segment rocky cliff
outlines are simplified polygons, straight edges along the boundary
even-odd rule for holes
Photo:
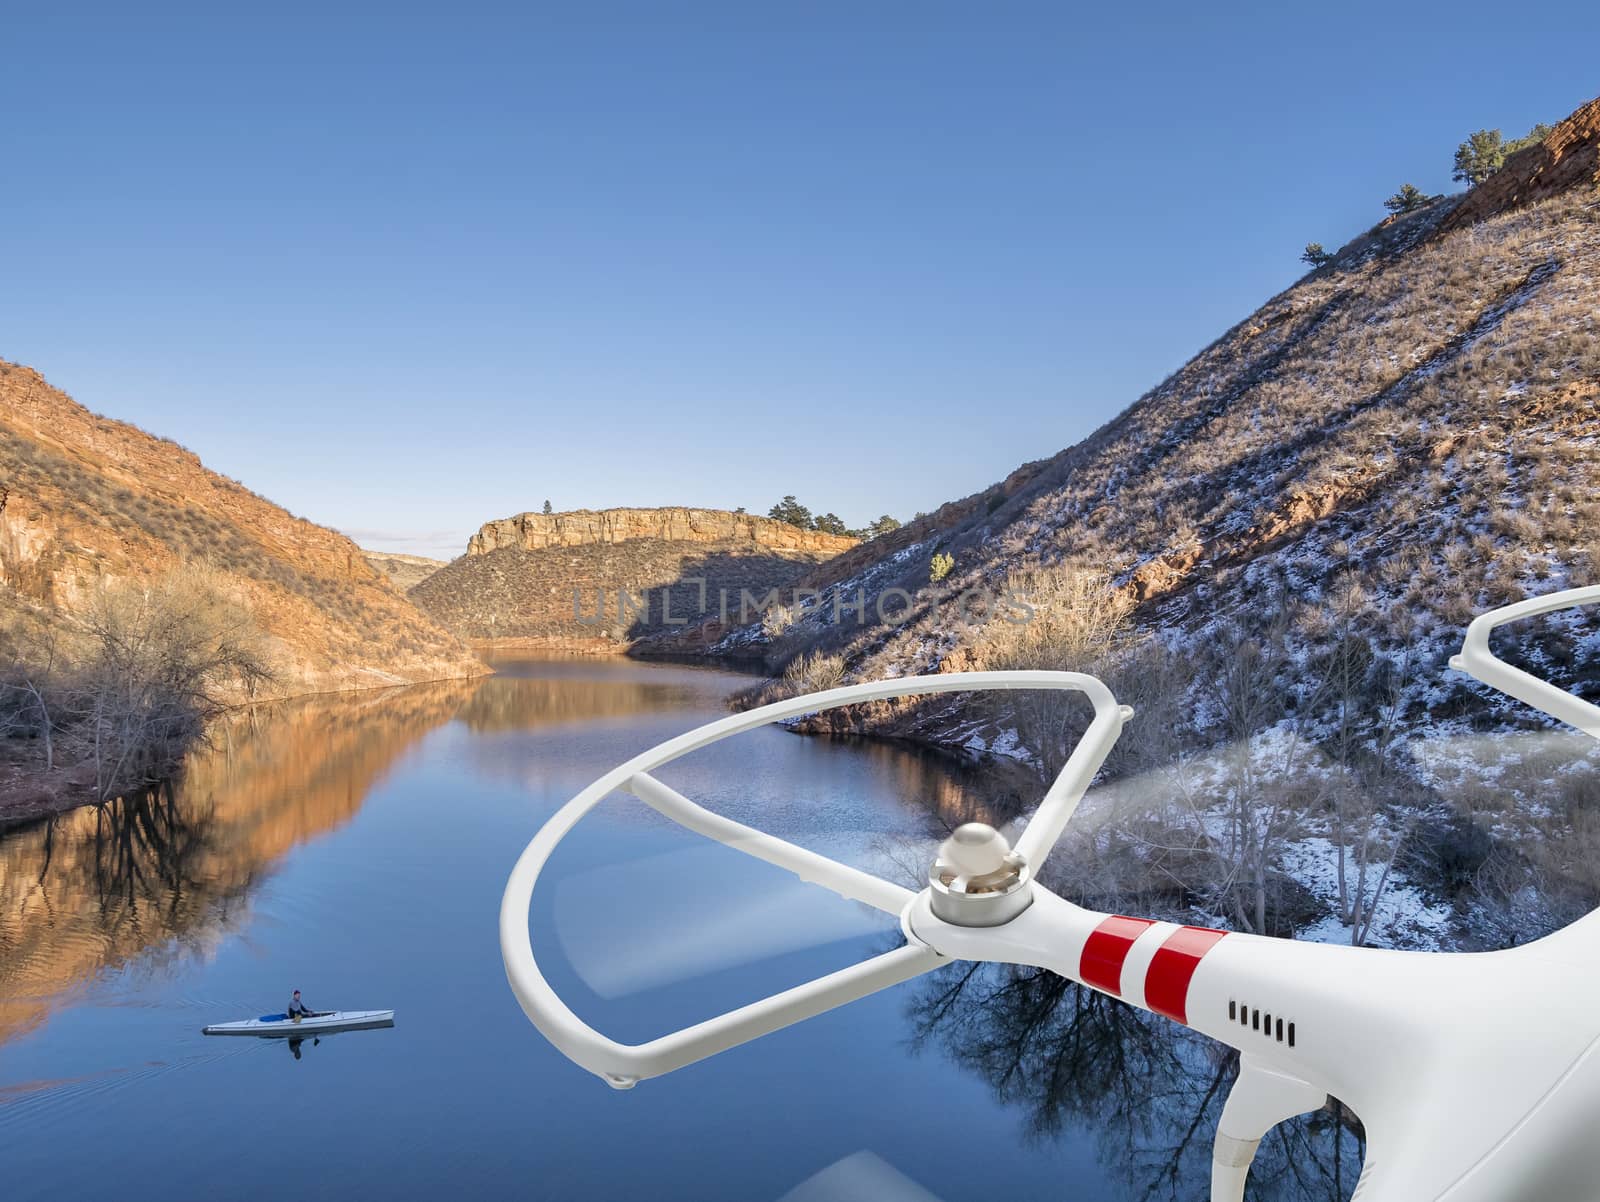
[[[693,627],[720,613],[760,615],[774,589],[783,592],[819,563],[857,546],[855,539],[806,530],[768,518],[724,511],[673,507],[521,515],[484,525],[471,541],[468,552],[412,589],[409,596],[423,609],[458,634],[474,640],[531,643],[570,650],[620,653],[671,631]]]
[[[598,511],[580,510],[549,514],[526,513],[484,524],[469,542],[467,555],[486,555],[509,547],[528,550],[613,544],[640,539],[689,544],[723,544],[824,557],[834,555],[858,545],[854,538],[801,529],[788,523],[746,513],[681,507],[647,509],[617,508]]]
[[[0,620],[25,610],[69,625],[89,607],[103,582],[153,580],[184,564],[204,565],[253,616],[265,637],[277,678],[270,691],[278,695],[391,684],[471,674],[485,670],[457,639],[420,612],[370,565],[361,549],[343,535],[299,518],[207,468],[192,452],[133,426],[93,414],[25,367],[0,361]]]
[[[1585,105],[1554,127],[1543,141],[1517,152],[1496,172],[1471,192],[1444,221],[1443,229],[1459,229],[1522,206],[1555,197],[1572,189],[1600,185],[1600,97]]]

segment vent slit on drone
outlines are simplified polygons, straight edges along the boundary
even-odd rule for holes
[[[1291,1048],[1296,1046],[1296,1024],[1280,1015],[1275,1018],[1270,1012],[1264,1013],[1234,999],[1230,999],[1228,1006],[1228,1022],[1238,1022],[1243,1027],[1263,1033],[1276,1042],[1285,1044]]]

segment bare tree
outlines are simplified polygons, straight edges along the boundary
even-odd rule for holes
[[[130,585],[103,588],[84,621],[89,648],[76,694],[77,736],[86,746],[95,768],[95,792],[102,799],[167,776],[230,697],[250,697],[273,676],[246,607],[224,592],[211,572],[190,566],[147,586]]]
[[[12,664],[0,677],[0,697],[10,702],[0,708],[0,735],[19,730],[33,734],[43,744],[46,772],[54,770],[58,671],[58,651],[56,631],[37,622],[25,622],[20,630],[9,631],[5,641],[10,645]]]
[[[1275,621],[1258,637],[1252,637],[1236,624],[1222,628],[1214,645],[1219,669],[1216,688],[1226,746],[1224,757],[1226,773],[1222,786],[1226,801],[1226,826],[1220,849],[1230,872],[1220,883],[1228,909],[1246,930],[1266,934],[1269,928],[1269,897],[1281,843],[1295,817],[1284,782],[1292,778],[1304,746],[1299,722],[1290,723],[1282,739],[1258,749],[1257,736],[1286,718],[1285,698],[1279,678],[1285,668],[1282,621]]]
[[[1379,654],[1360,631],[1366,600],[1357,582],[1347,578],[1334,598],[1333,647],[1327,657],[1312,707],[1327,710],[1330,730],[1324,744],[1331,770],[1329,784],[1341,922],[1350,928],[1352,945],[1363,946],[1369,941],[1380,904],[1391,883],[1394,867],[1416,824],[1415,813],[1386,838],[1387,804],[1399,785],[1397,746],[1404,706],[1404,684],[1412,656],[1409,640],[1395,660]],[[1391,615],[1391,623],[1404,630],[1403,615]]]

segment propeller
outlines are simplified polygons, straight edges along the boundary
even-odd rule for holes
[[[894,930],[894,919],[713,844],[699,845],[598,867],[563,879],[554,889],[553,914],[557,939],[571,966],[593,993],[610,1000],[703,977],[714,972],[820,946]],[[620,917],[614,899],[629,896],[651,897],[649,909]],[[859,859],[848,855],[849,840],[829,840],[842,845],[836,859]]]

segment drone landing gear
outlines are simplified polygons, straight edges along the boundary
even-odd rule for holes
[[[1263,1064],[1250,1055],[1242,1055],[1239,1073],[1225,1105],[1215,1139],[1212,1174],[1211,1202],[1242,1202],[1248,1172],[1263,1136],[1279,1122],[1321,1108],[1328,1098],[1325,1091]]]

